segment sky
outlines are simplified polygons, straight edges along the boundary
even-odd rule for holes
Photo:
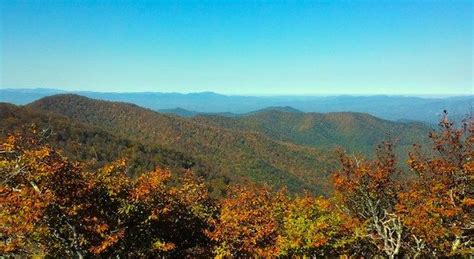
[[[227,94],[266,95],[375,94],[442,95],[473,94],[473,1],[374,1],[133,1],[86,1],[62,0],[21,1],[9,0],[0,2],[0,88],[55,88],[67,90],[87,90],[109,92],[134,92],[145,91],[168,92],[193,92],[210,91]]]

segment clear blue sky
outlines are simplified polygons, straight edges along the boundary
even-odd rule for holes
[[[0,88],[19,88],[45,87],[72,90],[118,91],[122,92],[141,91],[185,92],[208,91],[233,94],[472,94],[473,80],[473,1],[248,1],[44,1],[24,1],[0,0],[1,16]]]

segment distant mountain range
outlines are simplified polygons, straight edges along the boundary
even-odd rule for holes
[[[467,114],[471,114],[474,101],[474,95],[442,98],[428,98],[401,96],[385,96],[381,95],[373,96],[273,96],[262,97],[250,96],[229,96],[208,92],[183,94],[177,93],[159,93],[155,92],[123,93],[78,92],[73,92],[81,95],[97,99],[133,103],[146,108],[187,117],[202,114],[217,114],[231,117],[271,107],[287,107],[304,112],[317,112],[321,113],[334,112],[356,112],[367,113],[380,118],[396,121],[421,121],[429,123],[436,123],[443,110],[447,110],[450,114],[451,118],[455,120],[461,120]],[[53,89],[0,89],[0,101],[18,104],[25,104],[53,94],[65,93],[64,91]]]
[[[239,114],[240,113],[222,112],[200,112],[187,110],[179,107],[174,109],[162,109],[156,110],[161,113],[172,114],[177,115],[183,117],[192,117],[202,115],[202,116],[207,115],[213,115],[229,117],[237,117],[250,115],[265,111],[277,111],[295,113],[302,113],[302,111],[301,111],[289,106],[271,106],[273,107],[269,107],[255,111]]]
[[[215,196],[222,195],[225,185],[231,182],[254,182],[265,183],[277,187],[285,186],[292,192],[301,192],[305,190],[318,194],[330,193],[329,178],[335,167],[335,147],[340,146],[352,152],[370,153],[377,144],[386,139],[399,139],[399,147],[404,150],[414,142],[423,142],[430,129],[425,124],[413,122],[396,122],[380,119],[367,114],[355,113],[306,113],[290,107],[272,107],[251,113],[229,116],[210,114],[195,114],[191,117],[183,117],[161,113],[129,103],[98,100],[73,94],[62,94],[42,98],[24,106],[0,104],[0,122],[1,134],[29,126],[34,123],[43,128],[50,128],[55,134],[50,144],[57,146],[73,158],[87,161],[92,159],[102,164],[121,157],[129,157],[131,164],[129,175],[133,176],[156,166],[169,167],[176,171],[190,168],[196,171],[209,182]]]

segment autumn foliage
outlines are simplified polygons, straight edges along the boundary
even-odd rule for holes
[[[409,156],[408,164],[409,170],[402,172],[396,164],[392,143],[386,143],[379,148],[376,159],[367,161],[341,154],[342,169],[334,175],[334,182],[336,201],[350,216],[361,223],[358,233],[358,240],[368,242],[356,253],[382,255],[392,257],[404,255],[419,257],[464,255],[474,253],[474,230],[473,197],[474,163],[473,159],[474,125],[472,119],[465,120],[461,127],[457,127],[447,119],[447,113],[439,124],[440,130],[429,134],[433,144],[431,149],[424,149],[416,144]]]
[[[329,197],[316,197],[307,193],[300,195],[290,194],[285,190],[275,191],[268,186],[246,185],[231,186],[224,198],[217,200],[210,198],[206,184],[188,170],[177,178],[169,170],[158,168],[135,179],[127,177],[127,160],[118,160],[95,171],[69,160],[54,148],[46,144],[42,131],[35,130],[29,134],[11,134],[4,141],[0,148],[0,256],[103,257],[236,257],[353,256],[420,257],[472,255],[474,232],[473,198],[474,163],[473,159],[474,123],[470,118],[459,127],[448,121],[447,114],[440,124],[440,130],[431,133],[432,148],[415,145],[404,168],[397,159],[391,142],[382,143],[377,149],[374,158],[369,159],[339,151],[340,167],[332,175],[333,191]]]
[[[0,252],[5,255],[32,255],[69,256],[80,257],[96,255],[108,256],[121,255],[135,256],[166,255],[178,256],[206,253],[209,242],[203,231],[213,212],[204,185],[187,174],[180,183],[168,184],[171,180],[169,171],[159,169],[144,175],[134,182],[125,175],[126,165],[125,160],[120,160],[95,172],[84,171],[79,164],[68,161],[52,148],[42,143],[40,139],[11,135],[1,147],[2,158],[0,162],[2,174],[0,194]]]
[[[404,225],[410,234],[407,240],[414,253],[427,256],[448,254],[449,255],[470,254],[474,253],[474,151],[473,147],[474,141],[474,121],[466,120],[461,127],[457,128],[445,118],[440,122],[441,132],[433,132],[429,135],[433,142],[433,149],[431,154],[427,154],[416,144],[408,162],[411,170],[417,177],[408,183],[408,187],[400,194],[400,201],[397,207],[397,211],[403,218]]]

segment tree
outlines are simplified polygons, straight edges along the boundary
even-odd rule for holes
[[[250,187],[234,186],[229,192],[229,197],[222,200],[220,204],[220,214],[218,219],[213,222],[213,230],[208,233],[212,240],[218,244],[215,252],[217,256],[254,256],[265,257],[278,255],[277,243],[278,231],[278,219],[282,211],[282,207],[286,205],[284,193],[276,194],[272,193],[268,187],[260,187],[254,186]]]
[[[190,171],[185,175],[181,183],[171,183],[171,175],[169,171],[157,169],[140,177],[128,194],[126,206],[122,210],[127,227],[126,238],[122,242],[122,251],[129,256],[153,256],[157,255],[183,257],[188,255],[199,256],[210,256],[210,242],[205,233],[211,220],[215,214],[215,208],[207,192],[207,187],[201,182],[195,180]]]
[[[426,150],[415,144],[414,149],[409,155],[408,165],[411,173],[399,174],[403,172],[397,168],[392,144],[386,143],[378,148],[375,160],[369,161],[341,153],[342,169],[335,173],[333,180],[334,184],[336,205],[346,212],[354,219],[359,221],[362,227],[353,233],[370,241],[374,246],[367,251],[356,251],[357,253],[371,255],[383,253],[391,258],[398,255],[421,256],[447,256],[469,254],[473,253],[474,222],[473,205],[474,180],[473,141],[474,124],[472,118],[466,119],[461,127],[449,121],[446,113],[440,124],[440,130],[429,135],[432,141],[432,150]]]
[[[178,256],[206,254],[210,251],[205,231],[214,212],[213,205],[207,194],[207,187],[189,172],[179,181],[171,183],[171,174],[168,170],[157,169],[140,177],[136,182],[126,176],[126,160],[119,160],[94,172],[86,172],[80,164],[71,162],[45,143],[43,137],[35,137],[36,133],[31,136],[10,135],[0,149],[1,180],[0,191],[0,252],[5,255],[25,255],[42,254],[52,256],[66,255],[80,257],[98,255],[107,257],[125,255],[149,256],[162,255]]]
[[[42,138],[36,138],[11,135],[2,146],[0,163],[2,170],[2,198],[0,219],[3,252],[7,254],[25,254],[41,251],[54,255],[68,254],[72,256],[82,257],[88,254],[97,246],[115,242],[119,237],[121,232],[115,229],[109,209],[113,209],[110,204],[104,208],[100,206],[101,202],[107,198],[98,186],[97,181],[90,177],[88,173],[82,172],[79,165],[68,161],[53,149],[44,143]],[[32,204],[34,209],[30,209]]]
[[[400,195],[401,200],[397,208],[399,214],[403,214],[403,222],[410,232],[411,249],[414,255],[436,256],[443,255],[473,254],[474,220],[473,208],[474,204],[474,162],[473,158],[474,124],[472,118],[466,119],[461,127],[456,127],[456,125],[448,120],[446,111],[439,125],[440,131],[429,134],[433,144],[433,150],[425,153],[419,145],[415,145],[414,151],[410,153],[408,164],[416,177]]]
[[[347,213],[362,226],[356,233],[363,239],[368,239],[373,246],[372,248],[365,246],[364,251],[359,251],[359,253],[379,254],[384,254],[389,257],[395,257],[401,253],[403,238],[405,233],[400,216],[396,214],[395,207],[398,202],[398,194],[401,188],[400,182],[397,180],[401,172],[397,169],[395,156],[393,150],[393,144],[389,142],[385,142],[377,148],[376,157],[372,162],[355,156],[351,157],[343,152],[339,152],[342,168],[334,174],[333,181],[335,192],[335,199],[343,211]]]
[[[330,200],[321,197],[316,198],[306,193],[304,196],[291,199],[286,206],[280,228],[280,233],[278,237],[278,246],[280,251],[280,255],[287,256],[326,256],[330,255],[334,256],[343,252],[347,245],[351,242],[350,237],[350,232],[353,227],[351,219],[342,213],[335,210]]]

